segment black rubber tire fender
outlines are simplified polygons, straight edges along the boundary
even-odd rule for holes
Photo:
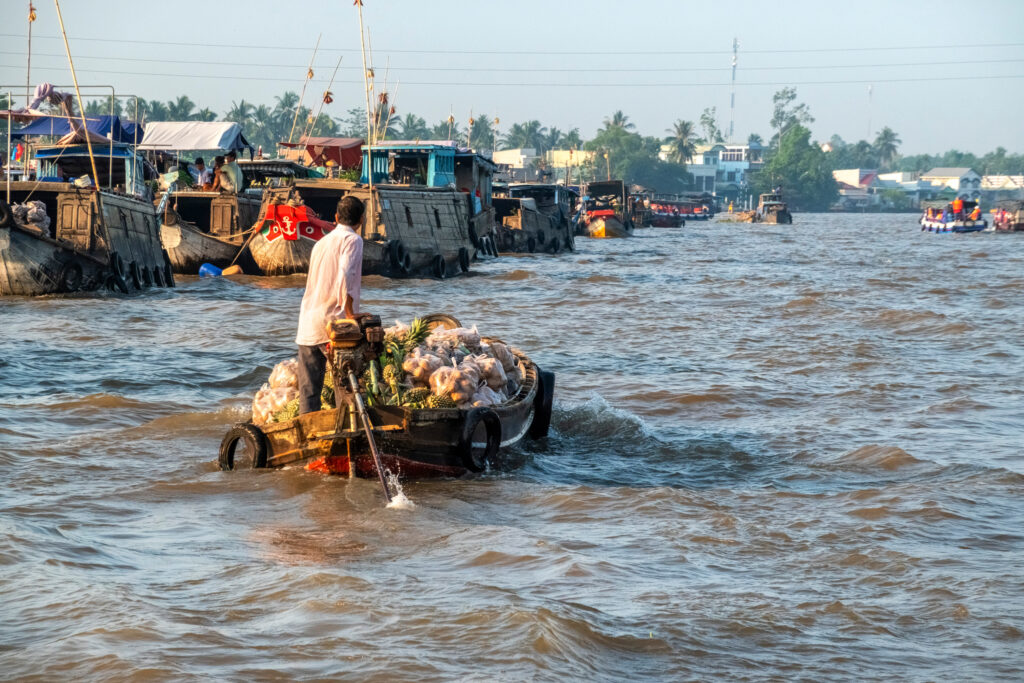
[[[124,279],[127,274],[124,262],[121,256],[115,251],[111,251],[109,255],[108,261],[111,271],[116,275]]]
[[[551,420],[555,380],[555,373],[539,370],[537,391],[534,402],[534,415],[528,432],[530,437],[535,440],[545,438],[548,434]]]
[[[484,471],[487,462],[493,459],[499,449],[501,441],[501,424],[500,419],[495,411],[488,407],[479,407],[469,410],[464,421],[457,449],[463,467],[474,473]],[[479,457],[475,456],[472,447],[474,434],[477,428],[482,421],[486,431],[486,445],[484,451]]]
[[[432,261],[432,270],[434,275],[437,279],[444,280],[447,276],[447,264],[443,256],[444,255],[437,254]]]
[[[568,252],[575,252],[575,246],[574,241],[571,234],[565,237],[564,244],[565,250]]]
[[[560,242],[557,237],[553,237],[548,241],[547,251],[551,254],[557,254],[560,250]]]
[[[76,258],[73,258],[63,265],[59,278],[59,283],[63,292],[73,292],[78,291],[81,287],[83,282],[84,272],[82,265]]]
[[[458,260],[459,266],[462,272],[465,273],[469,272],[470,268],[470,256],[468,250],[464,247],[460,247],[458,254]]]
[[[536,240],[537,244],[542,245],[546,244],[546,233],[542,230],[538,230],[536,233]]]
[[[389,242],[387,246],[389,261],[392,269],[399,272],[403,271],[405,258],[407,251],[402,241],[397,239]]]
[[[526,248],[528,253],[534,253],[536,250],[536,246],[537,246],[535,238],[532,236],[528,236],[527,241]]]
[[[141,275],[140,269],[136,261],[132,261],[129,265],[128,272],[129,270],[129,278],[125,279],[137,290],[142,289],[143,281]]]
[[[468,228],[468,236],[471,243],[476,249],[480,247],[481,240],[474,225],[470,224]]]
[[[106,279],[106,286],[110,291],[119,292],[123,294],[129,294],[130,290],[127,283],[124,278],[119,276],[112,272],[109,272]]]
[[[443,329],[454,329],[462,327],[461,322],[453,316],[446,314],[437,313],[428,315],[421,317],[421,322],[426,325],[428,329],[433,330],[439,327]]]
[[[153,281],[152,272],[148,266],[143,266],[140,270],[141,281],[146,288],[153,286]]]
[[[152,272],[153,282],[155,286],[160,287],[164,287],[163,269],[159,267],[154,267]]]
[[[495,257],[499,256],[499,249],[496,241],[492,238],[488,236],[488,245],[491,256]]]
[[[235,452],[240,441],[245,441],[253,455],[251,469],[265,468],[267,463],[268,447],[266,438],[262,430],[250,423],[236,423],[231,428],[221,442],[218,461],[221,470],[228,471],[235,469]]]
[[[164,274],[164,286],[174,288],[175,284],[172,265],[169,257],[166,251],[163,252],[164,268],[163,266]]]
[[[10,206],[4,201],[0,199],[0,228],[5,228],[10,227],[13,223],[13,215]]]

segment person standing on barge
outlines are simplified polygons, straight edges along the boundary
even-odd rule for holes
[[[365,209],[364,203],[356,197],[348,195],[339,200],[336,210],[336,228],[316,243],[311,254],[304,296],[301,303],[296,342],[299,348],[298,361],[299,415],[320,410],[327,357],[325,347],[328,341],[327,325],[333,320],[342,317],[354,319],[359,312],[363,242],[357,231],[363,222]]]

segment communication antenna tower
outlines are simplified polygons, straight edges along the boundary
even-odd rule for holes
[[[732,68],[732,78],[730,104],[730,120],[728,137],[729,141],[733,141],[734,129],[735,99],[735,94],[736,72],[738,57],[738,48],[739,46],[738,39],[734,37],[733,46],[733,55],[731,64]]]

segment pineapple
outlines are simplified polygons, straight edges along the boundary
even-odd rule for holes
[[[407,391],[404,393],[405,403],[406,405],[413,404],[421,404],[428,399],[431,394],[429,389],[422,387],[418,387]]]
[[[403,345],[406,352],[410,352],[421,344],[429,335],[431,331],[426,323],[421,318],[415,318],[412,322],[404,337]]]
[[[271,417],[270,422],[284,422],[293,419],[299,415],[299,400],[297,397],[291,400]]]
[[[428,408],[436,409],[451,408],[456,408],[457,405],[450,395],[439,396],[435,394],[432,394],[427,397],[426,404]]]
[[[401,382],[404,378],[404,372],[397,366],[392,364],[384,365],[383,372],[383,378],[386,383],[393,386]]]

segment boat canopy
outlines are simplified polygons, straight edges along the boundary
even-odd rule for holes
[[[124,121],[117,115],[91,116],[86,115],[86,127],[89,132],[117,142],[135,144],[140,141],[135,138],[144,134],[141,126],[133,122]],[[28,136],[63,136],[72,132],[72,127],[67,116],[41,116],[24,127],[11,133],[11,138],[20,138]],[[80,124],[80,119],[75,119],[76,124]]]
[[[317,137],[302,137],[299,142],[280,142],[280,146],[288,148],[304,148],[309,157],[309,163],[313,165],[324,166],[330,161],[333,165],[344,169],[357,168],[361,161],[361,147],[364,143],[363,138]]]
[[[170,151],[204,151],[248,149],[251,155],[255,149],[246,139],[239,124],[232,122],[211,122],[193,121],[171,122],[148,122],[141,144],[137,148],[143,150]]]

